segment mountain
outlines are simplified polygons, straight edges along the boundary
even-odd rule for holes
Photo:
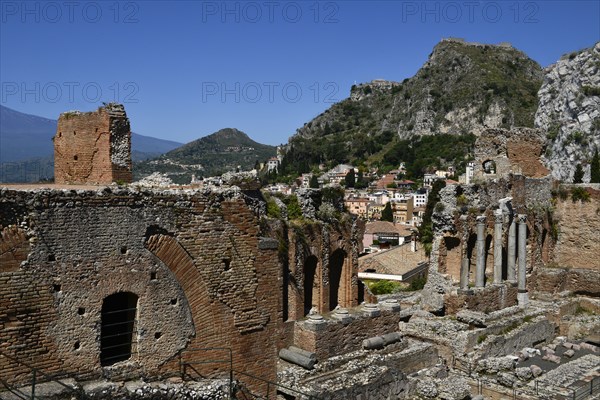
[[[29,114],[22,113],[4,106],[0,106],[0,182],[30,182],[42,179],[51,179],[53,175],[53,150],[52,137],[56,134],[57,121]],[[154,157],[181,146],[181,143],[132,133],[132,160],[142,160]]]
[[[590,162],[596,149],[600,150],[600,41],[593,47],[565,55],[556,63],[546,68],[544,81],[539,92],[539,107],[535,116],[535,126],[547,130],[548,147],[545,157],[546,162],[554,177],[568,182],[572,181],[576,166],[579,162],[585,171],[584,178],[585,183],[590,179]]]
[[[428,59],[415,75],[401,82],[377,80],[365,84],[355,85],[351,88],[350,97],[334,105],[298,130],[288,141],[283,167],[285,171],[300,172],[322,162],[331,165],[344,162],[385,166],[394,161],[394,154],[388,154],[394,145],[409,146],[421,137],[432,135],[478,135],[484,128],[522,126],[533,127],[535,113],[538,105],[537,94],[543,79],[542,67],[520,51],[508,44],[492,45],[465,42],[459,39],[445,39],[436,45]],[[459,160],[445,160],[450,164]]]
[[[51,139],[56,132],[57,121],[37,116],[22,113],[0,105],[0,162],[9,162],[20,161],[40,157],[46,157],[52,154],[53,151]]]
[[[192,174],[199,176],[212,176],[221,174],[228,171],[234,170],[239,166],[244,170],[252,169],[257,162],[263,162],[276,155],[276,147],[255,142],[245,133],[233,128],[226,128],[177,148],[157,158],[136,163],[134,167],[134,179],[138,179],[153,172],[160,172],[167,173],[176,183],[189,183]]]

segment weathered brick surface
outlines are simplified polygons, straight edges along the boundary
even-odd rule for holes
[[[20,357],[22,347],[31,352],[30,363],[44,370],[60,368],[81,376],[97,377],[156,376],[176,373],[179,369],[176,359],[179,351],[195,347],[231,347],[233,352],[234,368],[273,380],[281,315],[281,269],[276,248],[259,249],[258,220],[246,205],[240,193],[212,194],[135,193],[128,191],[48,191],[28,192],[3,190],[2,203],[27,204],[27,210],[16,218],[31,230],[32,246],[28,261],[18,271],[0,273],[3,282],[0,323],[18,327],[31,325],[37,334],[24,335],[19,329],[2,329],[3,350]],[[129,291],[138,295],[134,354],[129,361],[102,368],[99,361],[100,314],[103,298],[120,291]],[[13,380],[13,364],[0,358],[0,376]],[[14,313],[22,306],[29,311],[29,298],[39,312]],[[227,371],[228,364],[214,364],[206,369]],[[187,358],[206,358],[204,353],[187,354]],[[37,300],[44,293],[45,302]]]
[[[380,316],[376,317],[368,317],[361,315],[355,315],[353,320],[349,323],[345,324],[339,321],[331,320],[315,329],[309,322],[299,323],[296,324],[294,334],[294,344],[298,347],[313,352],[317,354],[318,359],[323,359],[361,349],[363,340],[376,336],[398,331],[398,325],[400,321],[400,315],[398,312],[382,311]]]
[[[82,113],[76,112],[70,112],[61,114],[58,121],[57,132],[54,138],[55,182],[59,184],[109,184],[116,181],[131,182],[132,178],[131,169],[131,135],[129,121],[122,105],[109,104],[93,112]]]
[[[287,248],[302,248],[308,243],[293,236],[287,239],[285,225],[272,220],[273,233],[261,224],[248,198],[237,189],[227,189],[217,192],[171,191],[140,191],[104,188],[97,190],[0,190],[1,249],[14,249],[27,243],[28,250],[10,254],[26,254],[26,258],[12,258],[0,268],[0,350],[21,358],[46,372],[63,371],[86,379],[109,378],[163,377],[180,373],[179,360],[192,361],[228,358],[225,351],[207,352],[196,348],[220,347],[232,349],[233,369],[275,381],[277,350],[292,343],[293,329],[283,294],[289,285],[287,266]],[[138,296],[132,358],[107,367],[100,366],[100,333],[102,304],[105,297],[118,292],[131,292]],[[340,285],[340,303],[349,307],[357,304],[357,230],[351,222],[337,226],[314,224],[326,238],[317,253],[325,266],[331,253],[341,248],[347,255]],[[0,379],[25,380],[13,362],[0,357]],[[218,375],[228,372],[228,363],[213,363],[194,367],[203,375]],[[327,299],[327,279],[324,273],[323,290]]]
[[[359,304],[358,271],[358,253],[359,243],[362,237],[362,228],[355,224],[339,224],[327,225],[315,222],[313,223],[293,226],[287,231],[290,244],[288,253],[289,265],[288,295],[289,309],[289,319],[294,320],[303,318],[306,314],[304,307],[304,298],[309,292],[305,285],[307,281],[307,267],[310,262],[316,262],[312,291],[312,306],[320,313],[330,312],[337,305],[344,307],[355,307]],[[335,269],[342,269],[339,278],[339,284],[332,282],[336,274],[331,272]],[[337,303],[333,305],[331,299],[331,292],[337,285]]]
[[[0,230],[0,272],[17,271],[21,262],[25,261],[29,252],[30,247],[24,231],[17,226],[11,225]]]
[[[499,310],[508,307],[513,306],[517,304],[517,288],[507,283],[502,285],[491,285],[481,289],[475,289],[471,295],[451,293],[444,296],[445,313],[449,314],[454,314],[463,309],[467,309],[487,313]]]

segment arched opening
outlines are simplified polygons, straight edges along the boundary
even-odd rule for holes
[[[329,300],[329,307],[332,311],[339,303],[341,298],[340,294],[344,294],[342,282],[343,271],[346,255],[345,251],[341,249],[337,249],[330,257],[329,268],[330,285]]]
[[[482,163],[482,168],[484,173],[487,174],[495,174],[496,170],[496,164],[494,161],[490,160],[487,160]]]
[[[358,280],[358,303],[359,305],[363,303],[365,300],[365,287],[364,283],[360,280]]]
[[[318,288],[319,287],[315,288],[315,279],[318,262],[317,256],[310,256],[305,260],[304,267],[304,315],[307,316],[313,306],[318,304],[318,296],[315,300],[315,295],[318,295]]]
[[[103,302],[101,316],[101,352],[100,357],[102,366],[107,366],[130,358],[132,353],[132,341],[136,318],[136,312],[138,297],[136,294],[129,292],[119,292],[105,298]]]

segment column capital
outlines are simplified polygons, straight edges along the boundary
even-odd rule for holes
[[[487,217],[484,215],[480,215],[476,217],[476,222],[479,224],[480,223],[484,224],[486,221]]]
[[[518,221],[516,221],[520,224],[525,224],[527,221],[527,215],[525,214],[518,214],[517,217]]]
[[[502,223],[504,218],[504,217],[503,213],[501,209],[498,209],[494,211],[495,222],[498,223]]]

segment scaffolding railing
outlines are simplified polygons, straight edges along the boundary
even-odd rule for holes
[[[3,357],[29,370],[31,374],[31,378],[30,391],[29,393],[23,390],[25,385],[18,386],[3,379],[0,379],[0,384],[6,388],[6,390],[18,398],[24,400],[32,400],[36,399],[36,387],[44,383],[52,382],[57,384],[66,389],[68,393],[75,395],[77,399],[86,399],[85,395],[81,390],[68,385],[60,381],[69,378],[63,374],[49,374],[38,368],[34,367],[27,363],[15,357],[0,351],[0,357]]]

